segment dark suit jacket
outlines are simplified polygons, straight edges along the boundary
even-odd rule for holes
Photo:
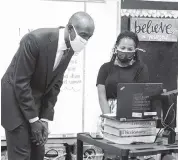
[[[12,130],[19,126],[23,122],[35,117],[45,118],[49,120],[53,120],[54,110],[54,106],[57,100],[57,95],[59,94],[63,79],[63,76],[71,58],[74,53],[72,49],[69,49],[66,59],[61,62],[53,79],[52,78],[52,72],[55,58],[57,50],[58,41],[58,37],[60,30],[59,28],[44,28],[35,30],[30,33],[25,35],[22,39],[19,47],[8,68],[6,72],[1,80],[1,121],[4,128],[8,130]]]

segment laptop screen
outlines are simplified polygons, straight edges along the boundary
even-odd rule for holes
[[[142,119],[144,118],[146,114],[156,114],[154,113],[153,112],[153,104],[151,104],[150,97],[153,96],[163,93],[163,84],[161,83],[118,83],[117,90],[117,110],[116,115],[117,119],[121,120],[130,119]],[[156,106],[159,107],[158,103]]]

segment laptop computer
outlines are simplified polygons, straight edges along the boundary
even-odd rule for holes
[[[117,105],[116,118],[121,121],[132,120],[137,120],[135,119],[141,120],[148,119],[154,116],[156,117],[158,113],[161,109],[161,105],[160,101],[154,102],[155,103],[152,102],[150,97],[163,93],[163,83],[118,83],[117,88]]]

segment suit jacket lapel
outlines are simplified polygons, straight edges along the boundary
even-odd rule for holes
[[[65,52],[69,52],[65,54],[67,54],[65,58],[63,58],[65,59],[61,61],[60,64],[56,69],[57,70],[56,74],[48,86],[46,92],[47,93],[55,83],[59,80],[63,81],[62,80],[64,79],[60,77],[63,77],[64,74],[66,69],[67,68],[69,63],[71,59],[74,54],[73,50],[71,49],[70,49],[67,51]]]
[[[56,69],[57,71],[56,70],[56,75],[61,74],[60,72],[63,71],[64,72],[68,66],[69,63],[74,53],[72,49],[69,49],[64,51],[66,55],[64,55],[64,56],[61,60],[60,64],[59,65]]]
[[[53,70],[53,68],[55,60],[57,49],[58,45],[59,33],[59,29],[58,28],[54,29],[54,33],[53,31],[49,36],[49,38],[50,42],[47,48],[47,85],[48,85],[51,79],[52,74]]]

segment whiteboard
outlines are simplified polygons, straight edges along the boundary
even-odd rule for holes
[[[19,45],[19,42],[22,36],[32,30],[39,28],[52,27],[52,28],[67,25],[68,21],[72,14],[78,11],[84,11],[84,3],[70,2],[63,2],[29,1],[17,1],[10,4],[4,2],[3,7],[10,10],[4,10],[3,13],[5,16],[3,30],[1,37],[2,42],[0,48],[3,52],[5,56],[1,63],[0,76],[2,77],[14,55]],[[64,84],[61,89],[55,108],[55,112],[54,121],[49,123],[49,127],[51,134],[73,133],[82,132],[82,103],[83,87],[82,83],[83,79],[83,54],[82,52],[78,55],[74,55],[66,71],[64,79]],[[1,136],[5,135],[3,128],[1,126]],[[15,21],[12,26],[12,22],[7,20],[12,20],[13,18]]]
[[[52,134],[62,134],[69,133],[67,134],[82,132],[82,108],[83,100],[82,102],[83,94],[83,53],[81,52],[80,54],[76,55],[73,56],[69,65],[65,73],[64,78],[63,85],[61,89],[60,93],[58,97],[58,100],[55,106],[55,110],[54,121],[50,123],[50,130]]]
[[[4,10],[3,13],[5,16],[4,23],[6,21],[1,38],[4,45],[0,47],[2,51],[7,51],[6,56],[1,64],[2,66],[0,72],[1,76],[3,75],[13,56],[18,46],[20,40],[22,36],[31,30],[42,27],[56,27],[67,24],[67,22],[71,15],[77,11],[84,11],[85,7],[87,12],[94,18],[95,26],[95,31],[93,36],[88,43],[85,53],[84,52],[74,56],[73,57],[66,71],[64,78],[64,82],[55,107],[55,112],[54,121],[49,124],[51,135],[57,135],[65,133],[76,133],[82,131],[82,125],[84,125],[84,131],[96,131],[97,119],[101,112],[98,101],[96,88],[95,84],[97,75],[99,68],[102,64],[110,59],[110,52],[116,38],[117,26],[117,1],[110,1],[105,4],[103,3],[86,3],[68,2],[64,2],[34,1],[25,1],[19,0],[10,4],[7,3],[5,8],[9,8],[9,10]],[[6,22],[9,19],[15,19],[16,23],[12,26],[10,21]],[[1,126],[1,134],[4,135],[3,129]],[[7,31],[11,38],[7,37]],[[8,14],[10,9],[12,14]],[[33,12],[30,11],[33,6]],[[102,38],[104,34],[106,38]]]

